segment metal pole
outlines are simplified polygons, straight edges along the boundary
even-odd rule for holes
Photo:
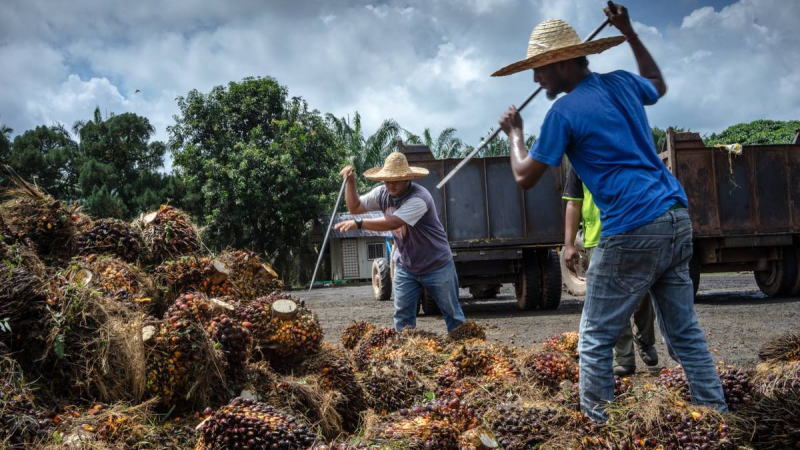
[[[465,165],[480,151],[484,148],[497,137],[501,130],[500,128],[497,128],[481,145],[473,150],[456,165],[436,186],[436,187],[440,189]],[[521,112],[541,91],[543,87],[539,87],[531,94],[527,97],[517,110]],[[608,18],[588,36],[583,42],[588,42],[595,38],[609,22]],[[613,3],[608,1],[609,7],[613,8]]]
[[[316,278],[316,275],[325,251],[326,246],[331,228],[336,215],[347,180],[344,176],[335,204],[324,238],[322,245],[320,249],[318,257],[309,287],[309,291],[313,288],[313,284]]]

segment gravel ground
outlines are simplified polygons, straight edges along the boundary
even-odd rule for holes
[[[724,274],[704,274],[701,278],[700,289],[695,307],[701,324],[706,333],[715,360],[739,366],[751,366],[757,362],[757,350],[765,341],[778,334],[791,330],[797,331],[800,323],[800,297],[773,299],[767,298],[758,290],[751,273],[728,273]],[[542,342],[552,335],[565,331],[577,331],[583,299],[563,293],[561,305],[556,311],[538,312],[519,311],[516,306],[512,285],[504,285],[497,300],[474,301],[466,289],[461,291],[461,298],[466,316],[487,327],[487,339],[511,345],[531,346]],[[392,303],[373,301],[371,286],[364,285],[316,289],[312,292],[300,291],[294,293],[306,302],[317,314],[323,326],[326,341],[338,342],[344,328],[354,320],[365,320],[381,326],[392,326]],[[421,316],[418,320],[418,328],[444,333],[444,323],[440,318]],[[660,337],[658,347],[662,365],[675,365],[668,357]]]

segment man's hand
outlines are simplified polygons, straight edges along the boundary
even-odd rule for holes
[[[340,232],[345,232],[357,229],[356,221],[352,220],[346,220],[335,224],[334,227]]]
[[[344,178],[349,178],[353,179],[355,178],[354,173],[354,169],[352,165],[347,165],[340,171],[340,175]]]
[[[523,121],[515,106],[511,106],[506,113],[504,113],[499,120],[499,124],[502,130],[510,137],[511,137],[513,133],[518,133],[521,135],[523,131]]]
[[[623,6],[615,3],[613,8],[605,7],[604,12],[612,25],[619,29],[622,34],[627,37],[635,34],[635,33],[631,24],[627,9]]]
[[[566,265],[569,270],[577,275],[577,269],[580,263],[580,253],[575,246],[569,245],[570,246],[565,246],[563,251]]]

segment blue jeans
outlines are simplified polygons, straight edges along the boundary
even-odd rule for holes
[[[394,324],[397,331],[407,328],[412,328],[416,326],[417,304],[425,288],[436,303],[443,315],[448,332],[466,321],[463,311],[459,302],[459,285],[454,262],[451,261],[440,268],[426,274],[415,274],[408,272],[402,264],[396,263],[395,275],[393,280],[394,314]]]
[[[670,351],[685,370],[693,402],[725,411],[727,407],[720,381],[694,310],[693,291],[688,265],[692,255],[692,231],[690,219],[686,208],[668,211],[650,223],[625,233],[602,238],[592,257],[587,274],[587,291],[580,324],[580,391],[581,407],[585,414],[598,423],[608,420],[604,406],[613,399],[612,350],[622,330],[626,326],[644,294],[650,292],[655,312]]]

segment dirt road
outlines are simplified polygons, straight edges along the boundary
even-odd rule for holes
[[[707,335],[709,345],[716,360],[740,366],[755,365],[758,347],[771,337],[790,330],[800,331],[800,298],[769,299],[758,290],[751,273],[732,273],[728,274],[706,274],[702,275],[696,308],[700,322]],[[475,320],[487,328],[488,339],[512,345],[529,346],[543,342],[550,336],[565,331],[578,331],[582,300],[563,293],[561,305],[556,311],[540,312],[524,312],[517,309],[512,285],[505,285],[496,301],[474,301],[466,290],[462,290],[461,295],[467,317]],[[326,341],[337,342],[343,329],[353,320],[366,320],[381,326],[392,326],[391,318],[393,310],[391,302],[378,302],[373,300],[371,286],[361,286],[317,289],[309,293],[304,291],[294,293],[306,301],[318,315],[324,328]],[[418,320],[418,328],[440,332],[445,331],[441,318],[420,316]],[[658,348],[662,363],[671,366],[676,364],[668,359],[665,347],[659,338]]]

